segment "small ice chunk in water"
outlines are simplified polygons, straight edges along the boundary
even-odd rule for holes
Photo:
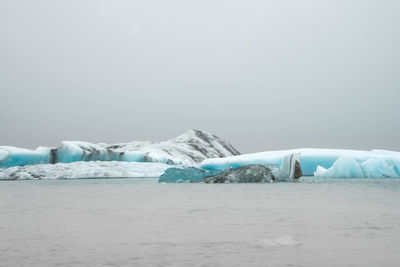
[[[159,178],[159,182],[177,183],[188,182],[204,182],[207,178],[208,177],[213,176],[221,172],[219,171],[214,171],[204,170],[197,168],[193,167],[183,168],[177,167],[175,168],[170,168],[165,171]]]
[[[292,236],[288,235],[284,235],[273,239],[262,239],[257,242],[265,246],[275,247],[288,246],[297,246],[302,244]]]

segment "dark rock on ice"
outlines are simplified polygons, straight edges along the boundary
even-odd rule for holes
[[[277,179],[281,181],[289,181],[300,178],[302,176],[301,163],[300,165],[301,158],[300,153],[295,153],[285,156],[283,159],[281,165],[279,169],[279,173],[277,175]]]
[[[297,179],[301,177],[302,176],[302,172],[300,162],[298,161],[295,162],[295,167],[294,178]]]
[[[271,170],[271,169],[263,165],[257,164],[249,165],[236,168],[232,168],[225,171],[212,177],[206,178],[205,182],[208,183],[263,183],[268,182],[275,181],[275,176]]]
[[[228,169],[224,171],[216,170],[206,170],[192,167],[186,168],[170,168],[165,171],[166,172],[159,177],[159,182],[167,182],[171,183],[182,182],[194,182],[217,183],[262,183],[276,181],[293,181],[301,176],[300,158],[300,154],[292,154],[284,157],[280,167],[273,164],[254,164]]]

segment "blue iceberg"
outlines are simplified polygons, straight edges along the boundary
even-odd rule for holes
[[[44,164],[50,162],[50,148],[44,147],[39,147],[35,150],[26,149],[13,147],[9,146],[0,146],[0,168],[5,168],[13,166],[20,166],[36,164]]]
[[[189,167],[185,168],[170,168],[165,171],[159,178],[159,182],[175,183],[192,182],[190,183],[199,182],[205,182],[206,179],[221,173],[221,171],[215,170],[205,170],[193,167]]]
[[[69,163],[79,161],[112,161],[110,160],[121,161],[123,158],[123,154],[114,151],[109,149],[104,148],[98,145],[86,142],[76,141],[63,141],[61,146],[57,148],[51,150],[51,163]]]
[[[391,157],[378,157],[370,158],[366,160],[361,160],[357,159],[347,156],[340,156],[334,163],[331,167],[327,169],[321,166],[318,166],[314,176],[318,177],[337,178],[396,178],[400,177],[400,159],[395,158]]]
[[[324,149],[305,148],[301,149],[285,150],[275,151],[271,151],[233,156],[222,158],[205,159],[200,165],[201,168],[209,170],[224,170],[252,164],[274,164],[281,166],[283,160],[287,155],[299,153],[301,158],[301,168],[304,176],[313,176],[316,171],[318,166],[328,169],[342,156],[350,157],[358,162],[365,161],[372,159],[378,159],[383,158],[392,159],[392,162],[387,161],[387,164],[396,164],[395,162],[400,159],[400,152],[380,150],[363,151],[359,150],[329,149]]]

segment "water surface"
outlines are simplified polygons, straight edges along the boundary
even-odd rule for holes
[[[133,179],[10,181],[0,182],[0,266],[380,266],[399,266],[400,262],[400,179],[324,179],[304,178],[298,183],[246,184],[158,184],[156,178]]]

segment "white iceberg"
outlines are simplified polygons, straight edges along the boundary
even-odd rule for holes
[[[185,133],[173,139],[158,143],[134,141],[126,143],[108,144],[103,143],[95,144],[79,141],[63,141],[61,146],[54,148],[40,147],[35,150],[24,149],[7,146],[0,146],[0,168],[8,168],[8,167],[50,163],[67,163],[79,161],[116,161],[139,162],[151,162],[189,166],[196,165],[206,158],[223,157],[240,154],[232,145],[214,135],[203,131],[194,130],[190,130]]]
[[[91,178],[126,178],[149,177],[159,177],[166,169],[170,168],[170,165],[158,163],[134,162],[102,161],[95,161],[87,162],[79,161],[81,162],[49,164],[42,164],[23,166],[17,166],[4,169],[0,169],[0,180],[35,179],[58,179]]]

